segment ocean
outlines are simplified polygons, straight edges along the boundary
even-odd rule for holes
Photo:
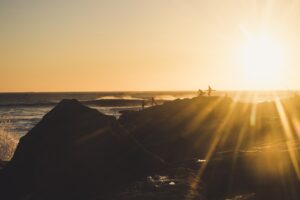
[[[189,98],[195,96],[196,92],[91,92],[89,93],[85,92],[83,93],[0,93],[0,129],[8,133],[13,134],[19,137],[25,134],[35,125],[39,122],[41,118],[59,102],[63,99],[76,99],[88,106],[94,108],[107,115],[111,115],[119,117],[119,111],[126,110],[137,110],[141,109],[141,102],[145,101],[148,107],[153,96],[156,101],[160,102],[177,99],[178,98]]]
[[[168,101],[185,98],[192,98],[197,96],[197,91],[190,91],[172,92],[165,91],[167,92],[78,92],[56,93],[0,93],[0,151],[2,152],[0,155],[0,159],[9,159],[13,153],[15,147],[18,142],[19,138],[25,134],[40,121],[43,116],[49,111],[59,102],[63,99],[76,99],[88,106],[94,108],[107,115],[111,115],[118,118],[121,110],[138,110],[142,108],[142,102],[144,102],[146,107],[151,105],[151,100],[153,97],[158,105]],[[256,102],[271,101],[274,96],[274,92],[248,92],[226,91],[215,92],[213,95],[226,96],[232,97],[235,101],[254,101]],[[279,97],[284,98],[295,94],[295,91],[282,91],[276,93]]]

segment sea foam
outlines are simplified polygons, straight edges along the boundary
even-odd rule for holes
[[[13,155],[19,140],[20,139],[16,137],[15,134],[8,133],[5,129],[6,128],[0,127],[0,159],[5,161],[9,161],[12,157]]]

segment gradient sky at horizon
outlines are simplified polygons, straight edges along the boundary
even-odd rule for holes
[[[293,0],[211,0],[207,1],[201,0],[109,0],[105,1],[85,0],[50,0],[30,0],[22,1],[0,0],[0,92],[27,91],[85,91],[190,90],[195,90],[199,88],[206,88],[209,84],[218,89],[251,89],[251,81],[245,82],[238,58],[238,52],[245,39],[245,31],[254,35],[264,33],[282,46],[285,52],[283,71],[279,80],[271,86],[263,89],[300,89],[300,81],[298,77],[300,73],[300,2]]]

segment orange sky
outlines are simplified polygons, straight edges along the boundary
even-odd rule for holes
[[[299,89],[300,59],[300,2],[289,0],[250,1],[232,0],[186,0],[134,0],[80,1],[76,0],[64,1],[53,0],[49,1],[15,1],[5,0],[0,2],[0,91],[79,91],[164,90],[192,90],[200,88],[206,88],[209,83],[219,89],[251,89],[256,77],[245,79],[239,59],[239,51],[243,45],[247,34],[258,35],[263,33],[272,39],[284,49],[285,55],[280,77],[276,77],[277,81],[268,85],[262,85],[260,89]],[[258,68],[254,68],[254,74],[260,73]]]

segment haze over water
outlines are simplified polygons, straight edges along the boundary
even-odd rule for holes
[[[76,99],[108,115],[112,115],[117,117],[120,115],[119,111],[124,110],[137,110],[141,109],[141,100],[149,100],[152,96],[157,100],[169,101],[172,100],[186,98],[192,98],[197,96],[197,92],[193,91],[171,92],[164,92],[158,91],[156,92],[109,92],[75,93],[4,93],[0,94],[0,122],[1,128],[7,130],[5,131],[19,136],[23,135],[27,132],[49,111],[62,99]],[[254,91],[218,91],[213,94],[219,96],[224,96],[226,95],[236,101],[260,103],[261,102],[272,101],[274,92],[272,91],[267,92],[263,91],[254,92]],[[275,93],[281,98],[286,98],[294,95],[296,91],[283,91]],[[106,105],[97,105],[96,101],[101,102],[102,99],[109,103]]]

